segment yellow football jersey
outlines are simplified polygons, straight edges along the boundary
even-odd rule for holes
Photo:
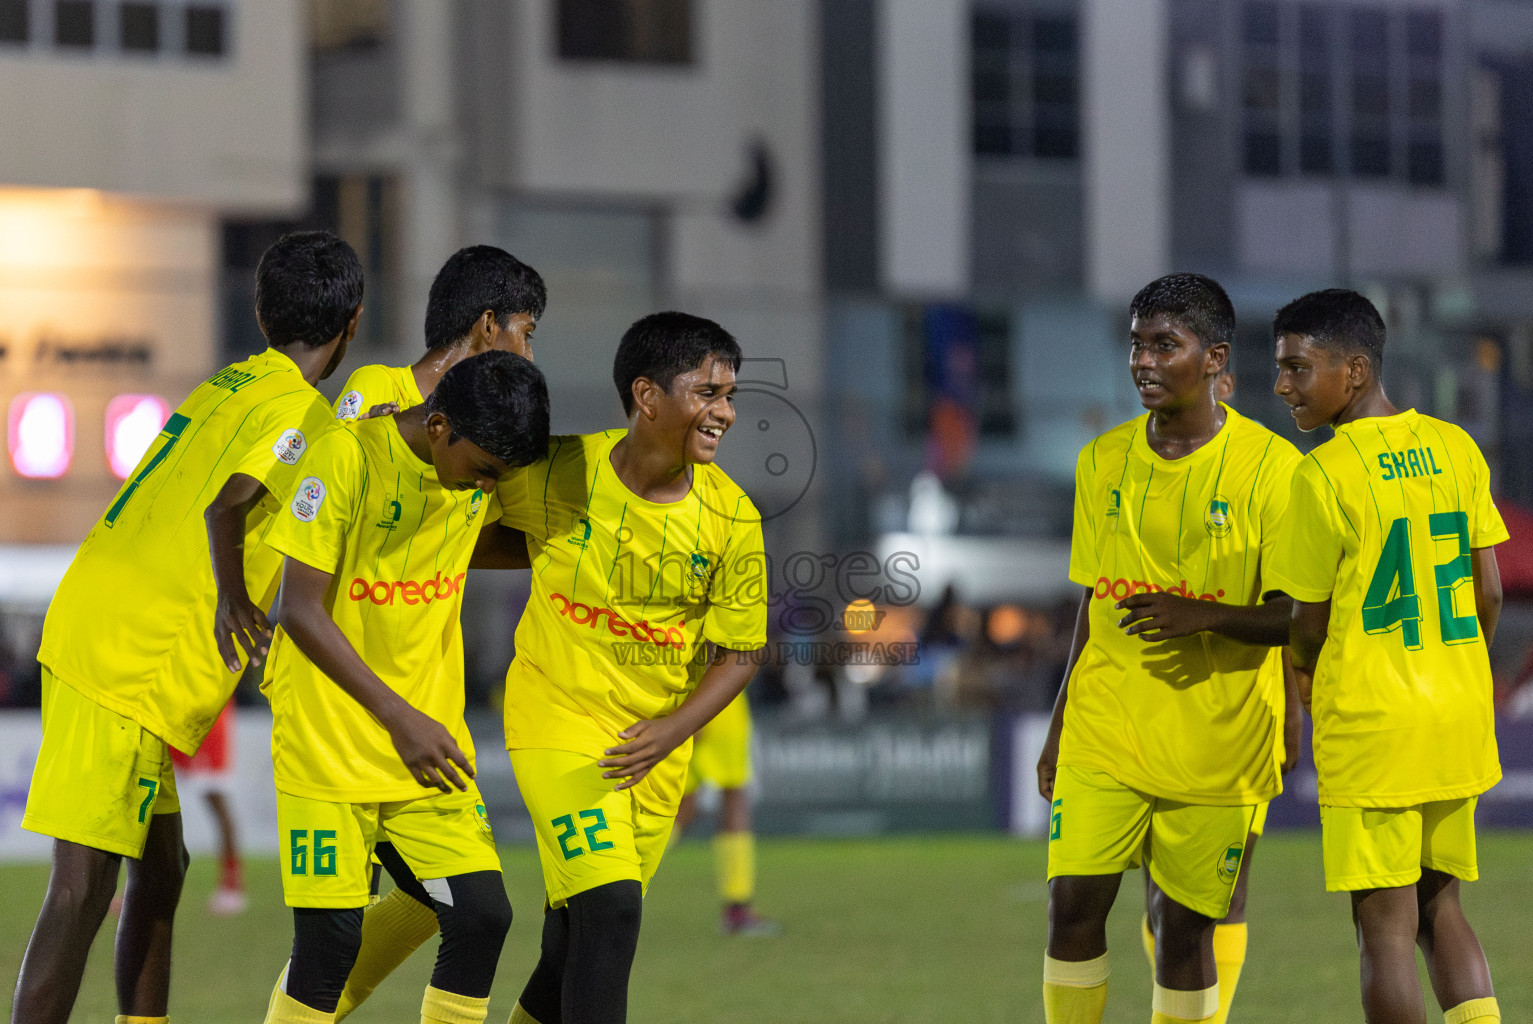
[[[1270,573],[1273,583],[1303,602],[1331,601],[1328,636],[1316,667],[1312,703],[1320,803],[1331,806],[1392,807],[1478,795],[1501,778],[1493,721],[1493,692],[1487,651],[1476,613],[1470,551],[1504,542],[1510,536],[1490,497],[1488,468],[1478,448],[1462,429],[1411,410],[1387,417],[1368,417],[1345,425],[1304,459],[1294,476],[1293,494]]]
[[[556,748],[599,758],[636,721],[663,717],[676,709],[694,689],[707,666],[706,642],[745,652],[765,646],[768,582],[759,513],[744,492],[716,465],[694,465],[691,492],[681,501],[664,504],[647,501],[627,490],[612,467],[609,455],[626,430],[552,438],[548,458],[504,477],[499,489],[504,524],[525,532],[533,567],[531,596],[515,636],[516,654],[507,676],[504,712],[507,748]],[[635,788],[642,805],[658,813],[673,813],[682,794],[690,740]]]
[[[1247,805],[1269,799],[1281,790],[1283,683],[1279,649],[1246,644],[1209,633],[1152,643],[1123,633],[1116,602],[1134,593],[1162,590],[1204,600],[1254,606],[1274,585],[1268,577],[1268,559],[1298,453],[1291,444],[1225,405],[1226,422],[1215,438],[1183,458],[1168,461],[1148,447],[1146,414],[1105,433],[1082,451],[1077,464],[1070,581],[1092,589],[1089,616],[1090,635],[1071,676],[1058,763],[1106,772],[1125,785],[1163,798],[1210,805]]]
[[[369,668],[414,707],[445,725],[471,760],[475,754],[464,720],[464,665],[459,616],[468,563],[487,512],[487,497],[480,491],[450,491],[440,485],[434,467],[418,459],[401,437],[393,416],[343,425],[316,443],[304,476],[273,523],[266,542],[281,553],[335,575],[326,603],[331,616]],[[429,795],[402,763],[385,729],[363,707],[320,671],[279,627],[264,688],[274,711],[272,750],[278,791],[317,800],[364,803],[404,800]]]
[[[424,400],[410,367],[391,367],[379,364],[369,364],[358,368],[348,378],[334,408],[335,418],[353,421],[376,405],[391,402],[397,403],[400,411],[422,404]]]
[[[250,599],[265,609],[274,597],[281,558],[256,542],[306,464],[308,448],[334,425],[324,398],[285,354],[272,348],[226,368],[198,386],[175,411],[83,543],[56,592],[46,617],[38,659],[61,681],[183,751],[195,752],[229,699],[239,677],[226,669],[213,637],[216,591],[203,512],[232,475],[244,474],[259,480],[270,492],[247,517],[245,572]]]

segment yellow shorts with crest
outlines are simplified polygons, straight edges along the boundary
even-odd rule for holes
[[[180,807],[168,745],[138,724],[93,702],[43,668],[43,739],[33,771],[22,826],[28,830],[122,856],[141,858],[153,815],[179,813]]]
[[[1353,891],[1414,885],[1420,878],[1424,866],[1470,882],[1478,878],[1474,813],[1478,798],[1470,797],[1392,809],[1321,806],[1323,858],[1327,891]]]
[[[562,907],[571,896],[615,881],[638,880],[646,892],[667,846],[675,818],[643,809],[632,789],[614,790],[619,780],[602,778],[604,770],[593,756],[555,749],[510,749],[510,757],[517,783],[534,824],[549,906]]]
[[[1051,805],[1048,877],[1116,874],[1145,863],[1157,885],[1177,903],[1216,920],[1227,914],[1257,806],[1216,806],[1189,804],[1157,797],[1129,788],[1103,772],[1069,766],[1059,766]]]
[[[752,723],[748,702],[743,692],[695,735],[685,790],[689,794],[705,783],[724,789],[738,789],[748,784],[751,778],[750,750]]]
[[[347,909],[365,907],[371,901],[372,849],[377,842],[388,839],[430,892],[433,881],[477,871],[499,871],[501,867],[482,798],[472,781],[465,792],[438,793],[407,801],[359,804],[321,801],[278,792],[279,861],[285,902],[289,907]]]

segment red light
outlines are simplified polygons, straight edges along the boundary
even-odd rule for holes
[[[111,470],[119,479],[127,479],[131,474],[165,424],[170,414],[169,405],[160,396],[143,394],[124,394],[113,397],[107,405],[105,421],[105,449]]]
[[[8,416],[8,449],[12,465],[19,476],[35,479],[57,479],[67,472],[72,461],[74,444],[74,419],[72,405],[64,394],[44,392],[27,392],[16,395],[10,404]]]

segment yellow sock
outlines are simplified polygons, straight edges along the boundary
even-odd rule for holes
[[[723,901],[730,903],[749,903],[753,899],[756,873],[754,835],[750,832],[720,832],[715,836],[713,843],[720,896]]]
[[[361,947],[338,1004],[335,1020],[342,1021],[367,999],[382,981],[437,932],[439,925],[433,910],[396,888],[364,912]]]
[[[1043,985],[1043,996],[1046,1024],[1101,1024],[1105,1009],[1109,971],[1108,957],[1105,953],[1100,957],[1084,962],[1061,961],[1045,956]]]
[[[1246,956],[1248,941],[1248,925],[1244,922],[1236,924],[1217,924],[1213,936],[1213,953],[1216,964],[1219,995],[1218,1008],[1212,1019],[1213,1024],[1226,1024],[1241,974]]]
[[[1155,937],[1149,922],[1148,913],[1142,915],[1141,924],[1141,938],[1145,953],[1151,969],[1153,981],[1155,968]]]
[[[115,1024],[168,1024],[169,1017],[164,1016],[153,1017],[139,1016],[117,1015],[115,1018]]]
[[[265,1024],[330,1024],[336,1019],[334,1013],[326,1013],[296,1001],[281,990],[280,986],[274,990],[269,1006]]]
[[[1497,1001],[1494,997],[1485,997],[1464,1002],[1445,1011],[1445,1024],[1498,1024],[1502,1020]]]
[[[475,998],[449,992],[427,985],[421,1008],[421,1024],[481,1024],[486,1019],[489,1002],[488,997]]]
[[[514,1007],[509,1020],[508,1024],[541,1024],[525,1010],[518,1001]]]
[[[1207,1022],[1217,1013],[1219,1005],[1219,987],[1217,983],[1208,989],[1194,991],[1166,989],[1155,983],[1152,1001],[1152,1024],[1191,1024],[1195,1022]]]

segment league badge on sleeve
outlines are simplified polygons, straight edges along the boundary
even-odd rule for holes
[[[306,447],[306,440],[302,432],[294,427],[284,431],[274,445],[272,450],[277,459],[287,465],[294,465],[298,462]]]
[[[290,505],[291,512],[299,521],[311,522],[315,519],[326,494],[325,487],[322,481],[316,477],[308,477],[301,482]]]
[[[362,394],[356,390],[349,390],[342,397],[336,415],[338,419],[349,420],[356,420],[360,413],[364,399]]]

